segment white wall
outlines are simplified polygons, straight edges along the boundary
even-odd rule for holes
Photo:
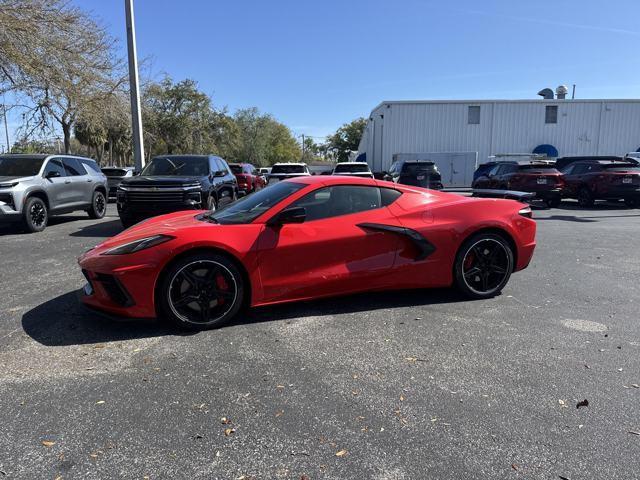
[[[622,155],[640,147],[640,100],[528,100],[522,101],[385,102],[373,110],[359,148],[359,153],[367,152],[367,162],[374,171],[387,170],[394,153],[450,152],[478,152],[479,163],[483,163],[489,155],[500,153],[529,153],[539,144],[551,144],[558,149],[560,156],[577,155]],[[481,106],[480,124],[470,125],[466,122],[469,105]],[[545,105],[558,105],[558,124],[545,124]]]

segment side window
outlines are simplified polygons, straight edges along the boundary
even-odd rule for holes
[[[80,160],[80,162],[84,165],[87,172],[88,173],[93,173],[91,172],[100,173],[102,172],[96,163],[90,160]]]
[[[570,165],[570,166],[566,168],[561,172],[565,175],[571,175],[573,174],[576,167],[575,165]]]
[[[497,175],[499,170],[501,169],[501,165],[497,165],[493,167],[487,172],[487,176],[496,175]]]
[[[45,177],[52,172],[57,172],[60,177],[65,177],[66,173],[61,161],[58,159],[51,159],[47,164],[44,171],[44,175]]]
[[[511,165],[505,165],[504,168],[503,174],[510,174],[515,173],[518,171],[518,167],[519,166],[510,164]]]
[[[82,165],[77,159],[69,158],[63,158],[63,162],[65,170],[68,176],[77,176],[86,175],[86,171]]]
[[[376,187],[366,186],[350,186],[343,185],[323,188],[314,191],[301,198],[292,204],[291,207],[304,207],[306,211],[306,222],[311,221],[357,213],[379,208],[383,206],[380,189]],[[387,202],[394,194],[387,194]]]
[[[547,105],[545,108],[545,123],[548,124],[557,124],[558,114],[558,106],[556,105]]]
[[[394,189],[388,188],[379,188],[381,196],[381,206],[385,206],[385,207],[390,205],[398,199],[402,194],[401,192]]]
[[[253,172],[253,170],[251,166],[249,165],[245,165],[243,169],[245,174],[252,174]]]
[[[480,124],[480,106],[469,106],[468,109],[468,124]]]
[[[229,173],[228,167],[224,161],[218,158],[216,158],[215,161],[217,166],[217,170],[224,171],[222,172]]]

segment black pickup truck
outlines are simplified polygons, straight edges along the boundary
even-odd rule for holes
[[[166,155],[153,158],[144,168],[139,175],[124,179],[117,188],[117,207],[119,216],[124,227],[128,227],[146,218],[182,210],[197,209],[214,210],[234,201],[237,197],[238,189],[236,178],[231,172],[226,162],[221,157],[206,155]]]

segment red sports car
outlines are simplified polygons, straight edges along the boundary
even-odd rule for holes
[[[276,183],[215,212],[179,212],[146,220],[102,243],[79,258],[79,263],[88,281],[83,290],[83,302],[87,305],[114,314],[130,317],[163,317],[183,327],[198,329],[214,327],[232,319],[243,306],[255,306],[378,290],[456,286],[470,297],[487,298],[498,294],[506,284],[512,272],[526,268],[534,252],[536,227],[529,206],[510,200],[472,198],[370,179],[350,177],[317,176],[297,178]]]

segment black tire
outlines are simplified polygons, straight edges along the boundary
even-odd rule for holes
[[[640,198],[625,198],[624,201],[625,205],[630,208],[638,208],[640,205]]]
[[[578,190],[577,198],[579,205],[582,207],[591,207],[595,204],[595,199],[591,191],[588,187],[584,186]]]
[[[156,293],[157,309],[161,318],[182,329],[195,330],[204,330],[218,327],[228,322],[239,312],[243,305],[245,292],[243,276],[232,260],[221,254],[203,252],[185,257],[172,264],[163,274]]]
[[[103,218],[106,214],[107,202],[105,195],[100,191],[96,190],[93,194],[92,202],[91,206],[87,211],[90,218],[95,219],[99,219]]]
[[[46,205],[44,201],[37,197],[29,197],[25,203],[23,213],[23,219],[26,230],[30,233],[42,232],[46,227],[48,223],[48,213]]]
[[[549,208],[555,208],[559,207],[561,203],[561,199],[559,198],[554,198],[550,199],[548,199],[547,198],[546,203]]]
[[[207,200],[207,204],[206,209],[211,211],[215,211],[217,208],[217,203],[213,194],[210,194]]]
[[[466,240],[457,253],[454,265],[454,275],[455,283],[459,290],[471,298],[480,299],[490,298],[499,294],[507,283],[514,268],[514,257],[511,245],[506,239],[499,235],[490,233],[479,233]]]

